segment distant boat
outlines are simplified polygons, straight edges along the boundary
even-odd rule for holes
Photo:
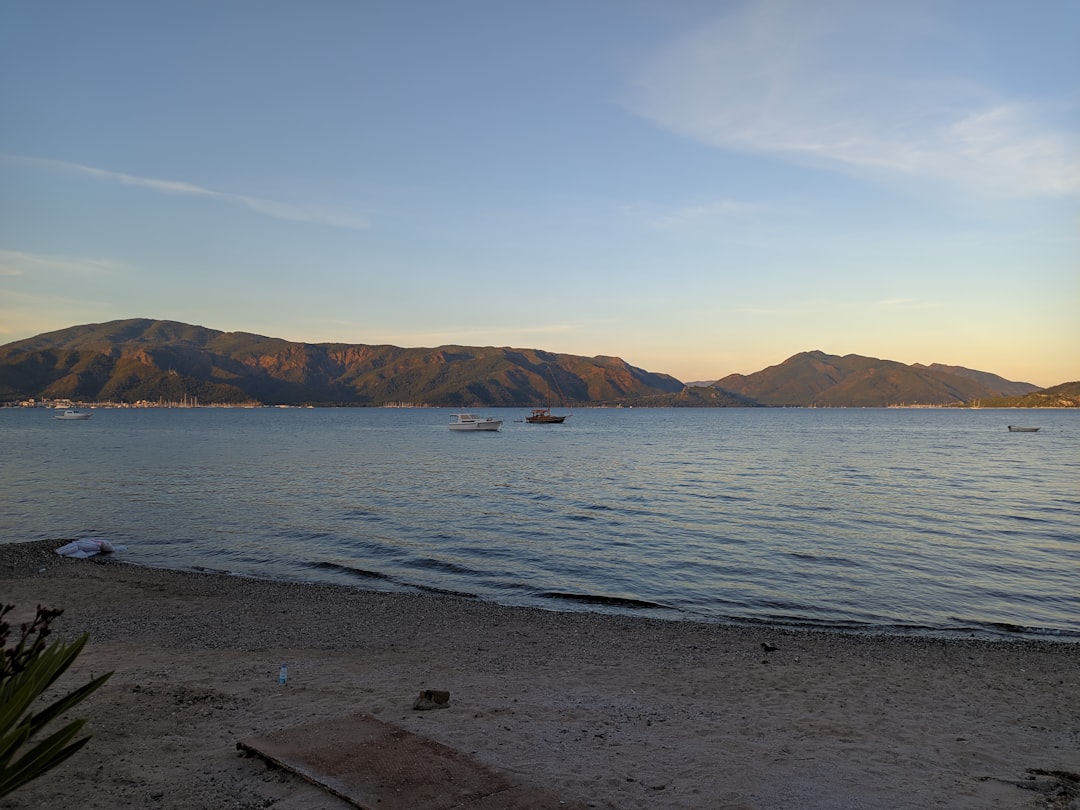
[[[1035,427],[1026,427],[1009,425],[1008,428],[1009,432],[1020,432],[1031,433],[1036,432],[1041,428]]]
[[[452,414],[449,429],[457,431],[496,431],[500,430],[502,424],[502,420],[496,420],[491,417],[481,417],[474,414],[466,413]]]
[[[77,409],[67,409],[61,414],[56,414],[53,418],[60,420],[86,420],[92,417],[90,413],[80,411]]]
[[[531,415],[526,417],[525,422],[533,424],[560,424],[564,422],[567,417],[566,415],[552,415],[549,408],[540,408],[538,409],[533,409]]]
[[[551,384],[554,384],[560,400],[565,406],[565,400],[554,376],[551,376],[548,386],[548,398],[549,406],[544,408],[534,408],[529,416],[525,417],[525,422],[532,424],[561,424],[572,414],[562,415],[553,415],[550,408],[551,394]]]

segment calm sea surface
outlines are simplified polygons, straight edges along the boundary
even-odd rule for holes
[[[513,605],[637,613],[650,616],[940,634],[1045,635],[1080,642],[1080,411],[853,409],[603,409],[575,411],[565,425],[525,425],[526,409],[482,409],[507,421],[499,434],[449,432],[449,411],[436,409],[248,409],[96,410],[88,422],[62,422],[46,410],[0,409],[0,542],[97,536],[128,546],[121,558],[153,567],[215,570],[282,580],[332,582],[373,590],[442,590]],[[1040,426],[1039,433],[1008,433],[1007,424]]]

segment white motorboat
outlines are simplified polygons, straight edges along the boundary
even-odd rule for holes
[[[60,420],[86,420],[92,417],[90,413],[81,411],[77,409],[66,409],[63,413],[57,414],[53,418]]]
[[[501,430],[502,420],[497,420],[490,417],[483,417],[468,413],[459,413],[451,415],[451,421],[449,426],[450,430],[465,431],[496,431]]]

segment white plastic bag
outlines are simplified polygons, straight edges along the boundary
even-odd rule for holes
[[[56,553],[62,556],[73,558],[83,559],[104,553],[111,553],[115,551],[123,551],[126,547],[114,545],[105,540],[89,538],[85,538],[73,541],[56,549]]]

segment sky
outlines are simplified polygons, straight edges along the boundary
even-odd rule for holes
[[[585,356],[606,355],[689,382],[757,371],[805,350],[965,366],[1044,386],[1080,379],[1080,6],[1076,0],[548,0],[544,2],[375,0],[121,2],[110,0],[0,0],[0,344],[80,324],[146,316],[306,342],[533,347]]]

